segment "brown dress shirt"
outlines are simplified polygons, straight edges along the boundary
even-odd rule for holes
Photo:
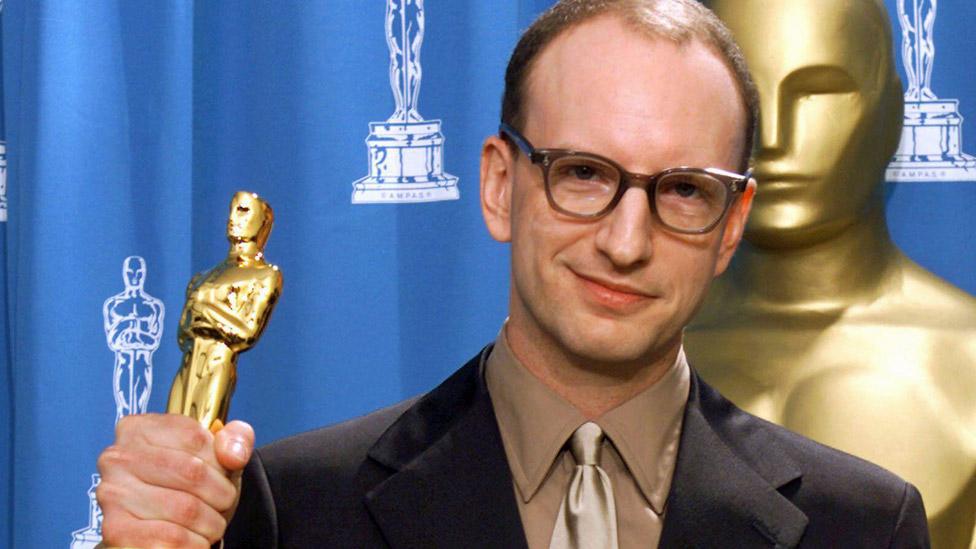
[[[485,378],[499,426],[506,456],[513,475],[515,493],[529,549],[548,549],[558,511],[575,468],[573,457],[564,445],[575,430],[587,420],[578,410],[546,386],[519,363],[508,346],[503,327],[485,367]],[[690,372],[682,349],[675,363],[657,383],[594,421],[606,432],[600,464],[611,480],[615,502],[620,549],[656,548],[662,531],[665,509],[677,455],[684,411],[690,387]]]

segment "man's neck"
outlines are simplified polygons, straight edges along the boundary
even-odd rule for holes
[[[506,339],[513,355],[534,376],[580,411],[587,419],[594,419],[628,401],[660,380],[676,361],[681,344],[680,333],[672,346],[655,357],[622,363],[602,363],[571,354],[555,345],[539,343],[552,341],[546,334],[529,334],[508,322],[505,327]]]
[[[890,239],[882,209],[879,205],[858,222],[832,238],[806,247],[782,249],[759,248],[744,241],[738,252],[733,267],[721,283],[725,291],[719,290],[723,302],[733,299],[742,302],[740,310],[763,314],[787,313],[791,315],[814,314],[838,314],[852,305],[871,301],[881,293],[899,252]]]

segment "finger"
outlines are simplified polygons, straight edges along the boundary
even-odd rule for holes
[[[123,509],[113,509],[112,513],[105,515],[102,524],[102,542],[99,547],[138,547],[143,549],[170,548],[209,549],[217,540],[211,541],[200,535],[171,523],[163,521],[146,521],[138,519]]]
[[[121,483],[134,482],[142,482],[169,488],[190,491],[221,511],[231,505],[236,497],[236,490],[226,478],[227,471],[217,463],[215,457],[210,460],[206,460],[194,454],[185,451],[150,445],[143,440],[139,439],[125,444],[117,444],[106,448],[98,458],[97,466],[103,480]]]
[[[233,505],[237,497],[237,487],[227,478],[224,470],[206,462],[200,458],[182,451],[165,448],[141,446],[124,448],[116,445],[106,449],[99,458],[98,465],[104,482],[116,482],[122,484],[129,482],[139,482],[155,486],[188,492],[203,500],[206,504],[220,512],[227,510]]]
[[[219,465],[213,450],[213,435],[196,421],[191,418],[176,414],[143,414],[126,416],[120,419],[116,427],[116,442],[118,446],[146,445],[184,451],[197,456],[215,465]]]
[[[170,523],[197,535],[212,543],[222,538],[227,525],[226,519],[203,501],[192,494],[155,486],[137,483],[119,484],[113,483],[106,486],[100,486],[102,496],[109,504],[102,517],[118,516],[121,510],[137,520]],[[180,529],[169,529],[173,534],[177,533]]]
[[[253,451],[255,438],[253,428],[243,421],[235,420],[228,424],[215,435],[214,447],[218,461],[222,467],[229,471],[239,471],[245,467]]]
[[[231,506],[227,510],[222,513],[222,515],[229,524],[234,515],[239,502],[243,470],[241,469],[230,473],[229,479],[235,488],[236,492],[234,500]]]

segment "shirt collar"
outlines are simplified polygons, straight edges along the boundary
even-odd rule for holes
[[[485,378],[504,444],[506,453],[516,486],[524,502],[528,502],[538,490],[567,439],[586,419],[577,409],[545,385],[519,363],[509,348],[503,327],[487,360]]]
[[[683,418],[690,387],[690,372],[683,349],[681,347],[674,363],[659,381],[619,406],[607,412],[596,420],[613,444],[631,473],[642,494],[656,513],[662,514],[670,487],[677,455]]]
[[[527,503],[538,491],[567,440],[578,427],[588,421],[577,409],[553,391],[522,366],[510,350],[503,326],[486,364],[485,378],[498,422],[506,453],[520,497]],[[655,512],[662,513],[670,486],[680,438],[681,423],[690,385],[690,373],[682,348],[675,362],[657,383],[594,421],[601,426],[627,466],[641,492]]]

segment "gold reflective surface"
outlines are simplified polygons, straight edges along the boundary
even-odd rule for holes
[[[758,191],[744,242],[726,275],[716,281],[701,312],[686,332],[686,350],[691,364],[739,406],[817,440],[882,465],[914,483],[924,495],[934,548],[975,548],[976,510],[976,299],[916,265],[891,243],[884,216],[883,180],[885,167],[897,147],[904,101],[894,64],[890,23],[881,0],[717,0],[708,3],[730,27],[745,54],[760,91],[762,115],[755,160]],[[921,185],[910,192],[925,193]]]
[[[194,417],[206,428],[218,427],[226,422],[229,403],[235,387],[237,355],[255,345],[265,328],[282,289],[282,275],[277,267],[264,261],[263,250],[273,224],[273,212],[270,206],[255,194],[241,191],[235,194],[231,203],[227,229],[230,250],[226,259],[211,269],[193,276],[187,288],[187,299],[181,317],[178,338],[179,344],[184,353],[181,367],[171,387],[167,411]]]

